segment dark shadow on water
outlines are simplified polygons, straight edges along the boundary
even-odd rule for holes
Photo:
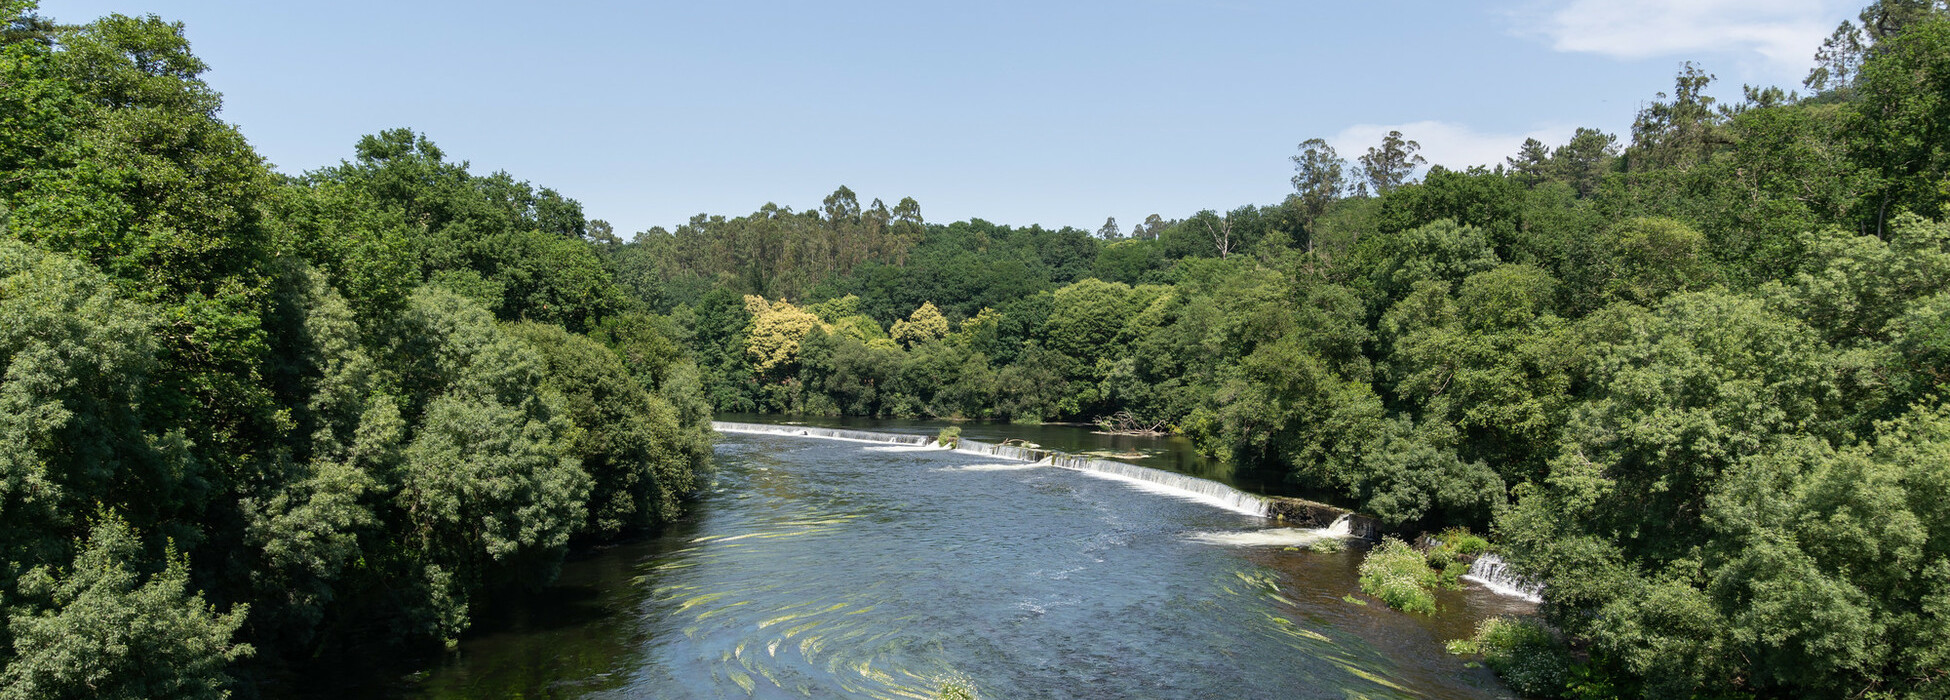
[[[570,697],[607,687],[612,676],[620,681],[642,641],[636,620],[644,589],[632,584],[643,563],[689,540],[697,525],[688,517],[657,533],[575,550],[565,561],[556,581],[535,591],[502,591],[470,602],[473,623],[456,651],[427,648],[408,649],[378,645],[352,649],[338,658],[324,659],[281,678],[267,688],[265,697],[325,698]]]

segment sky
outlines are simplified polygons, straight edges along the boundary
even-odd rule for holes
[[[699,213],[741,215],[770,202],[804,211],[844,184],[867,202],[915,197],[930,222],[980,218],[1003,224],[1096,229],[1113,215],[1127,228],[1152,213],[1178,219],[1200,210],[1275,203],[1291,191],[1292,157],[1300,141],[1324,137],[1350,161],[1395,128],[1420,143],[1429,162],[1452,167],[1500,163],[1528,136],[1557,146],[1581,125],[1628,137],[1632,117],[1690,59],[1720,78],[1711,93],[1737,99],[1742,84],[1798,87],[1821,40],[1867,0],[1526,0],[1346,2],[1258,1],[984,2],[536,2],[43,0],[39,13],[68,24],[116,13],[180,20],[196,54],[212,67],[203,78],[225,96],[223,113],[280,172],[296,174],[348,160],[359,136],[401,126],[420,132],[480,175],[500,170],[574,198],[624,236],[656,226],[673,227]]]

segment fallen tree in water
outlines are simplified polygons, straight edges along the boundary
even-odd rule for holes
[[[1121,435],[1160,436],[1173,432],[1168,421],[1142,421],[1128,411],[1120,411],[1110,416],[1100,418],[1095,422],[1099,432],[1107,434]]]

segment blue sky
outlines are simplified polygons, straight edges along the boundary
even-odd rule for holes
[[[185,23],[195,51],[213,67],[205,78],[226,96],[224,113],[281,172],[297,173],[348,159],[359,135],[402,126],[420,131],[483,175],[498,169],[581,200],[589,217],[608,219],[621,234],[677,224],[697,213],[743,214],[769,201],[805,210],[843,183],[866,199],[914,196],[931,222],[979,217],[1006,224],[1095,227],[1112,215],[1127,227],[1153,212],[1175,218],[1202,209],[1277,202],[1290,190],[1291,156],[1302,139],[1326,137],[1351,159],[1392,127],[1421,142],[1431,162],[1454,166],[1501,161],[1527,135],[1556,145],[1581,125],[1625,135],[1638,105],[1669,87],[1680,62],[1693,59],[1721,78],[1716,93],[1734,97],[1743,82],[1797,87],[1820,40],[1865,0],[1487,0],[1483,2],[978,2],[532,2],[44,0],[40,13],[68,23],[112,13],[150,14]]]

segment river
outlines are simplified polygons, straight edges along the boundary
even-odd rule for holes
[[[1510,696],[1488,672],[1443,653],[1441,641],[1467,635],[1484,616],[1527,611],[1530,604],[1473,587],[1439,593],[1443,614],[1421,617],[1393,611],[1358,594],[1359,547],[1333,553],[1224,543],[1271,527],[1267,521],[1087,474],[942,451],[783,436],[725,435],[719,445],[716,481],[684,522],[653,539],[576,555],[545,594],[484,611],[456,653],[387,687],[399,697],[788,698],[814,697],[929,698],[946,678],[963,678],[987,698],[1489,698]],[[1075,448],[1091,439],[1031,425],[1047,446]],[[1106,449],[1151,449],[1150,464],[1168,465],[1169,441]],[[1012,426],[969,426],[964,435],[999,440]],[[854,425],[858,428],[926,430],[931,426]]]

